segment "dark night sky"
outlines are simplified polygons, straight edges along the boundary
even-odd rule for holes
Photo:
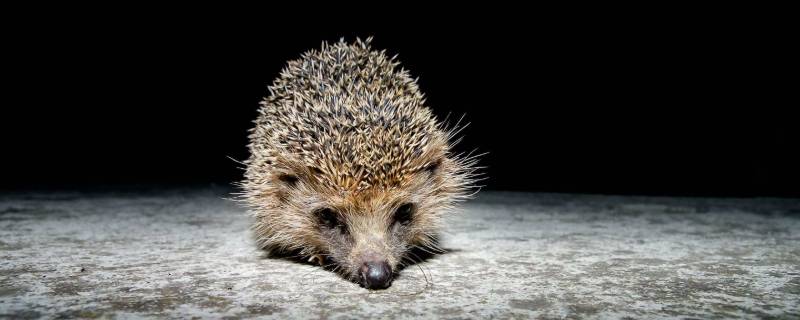
[[[332,28],[324,25],[282,29],[278,22],[262,23],[253,18],[226,21],[196,18],[176,21],[170,18],[130,19],[106,18],[65,20],[47,24],[20,22],[5,42],[6,74],[12,80],[3,107],[3,142],[11,147],[3,155],[3,189],[62,188],[139,184],[162,186],[195,183],[230,183],[242,175],[231,158],[246,159],[246,132],[256,114],[257,104],[285,63],[324,41],[374,36],[374,47],[399,56],[403,66],[416,76],[437,116],[464,114],[469,126],[459,150],[483,152],[487,188],[529,191],[740,196],[765,195],[798,196],[798,129],[791,116],[780,108],[797,104],[784,101],[790,84],[780,80],[789,46],[775,34],[746,26],[668,20],[515,19],[511,22],[477,23],[473,20],[393,29],[369,26]]]

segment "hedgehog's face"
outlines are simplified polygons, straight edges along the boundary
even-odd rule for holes
[[[344,192],[316,182],[315,178],[308,176],[296,179],[283,195],[284,210],[298,210],[293,216],[305,217],[292,226],[304,232],[303,245],[307,254],[318,257],[321,262],[353,281],[357,282],[370,289],[386,288],[390,285],[399,267],[416,259],[409,251],[416,247],[429,248],[435,245],[434,238],[438,231],[442,213],[450,208],[451,194],[445,181],[453,181],[442,177],[446,172],[437,165],[408,175],[403,182],[390,187],[377,187],[356,191]]]
[[[400,200],[382,205],[376,204],[350,207],[326,206],[312,211],[317,221],[319,236],[322,241],[321,252],[324,252],[326,262],[331,264],[345,276],[362,284],[365,288],[374,289],[384,288],[389,286],[409,247],[414,245],[415,229],[415,216],[419,215],[419,205],[409,200]]]

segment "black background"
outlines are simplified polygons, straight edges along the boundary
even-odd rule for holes
[[[548,14],[462,18],[452,22],[412,16],[399,19],[376,17],[369,23],[338,24],[334,20],[276,20],[269,12],[256,12],[247,17],[196,16],[179,11],[168,14],[61,16],[17,21],[6,25],[5,50],[6,97],[3,108],[3,188],[14,190],[50,188],[85,188],[134,185],[167,186],[191,184],[227,184],[240,179],[242,172],[232,159],[246,159],[247,132],[267,87],[288,61],[326,41],[374,36],[373,47],[396,55],[418,80],[437,116],[463,117],[470,124],[458,151],[489,152],[482,157],[487,189],[566,192],[717,196],[798,196],[798,128],[788,109],[796,107],[796,99],[786,99],[796,87],[783,77],[794,76],[787,64],[791,45],[777,33],[785,28],[780,21],[759,24],[744,18],[725,21],[679,16],[627,18],[561,15],[547,20]]]

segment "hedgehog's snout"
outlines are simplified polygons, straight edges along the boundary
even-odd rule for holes
[[[391,267],[387,261],[369,261],[363,263],[359,270],[361,281],[363,286],[368,289],[383,289],[389,287],[392,281],[392,272]]]

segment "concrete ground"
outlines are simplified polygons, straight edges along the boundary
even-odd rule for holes
[[[84,193],[0,194],[0,318],[193,318],[244,318],[265,316],[275,318],[584,318],[800,318],[800,201],[787,199],[689,199],[509,193],[485,193],[465,205],[464,212],[452,219],[443,245],[451,251],[404,270],[389,290],[370,292],[317,267],[266,257],[253,246],[248,231],[249,217],[235,203],[223,199],[230,190],[218,188],[161,191]]]

